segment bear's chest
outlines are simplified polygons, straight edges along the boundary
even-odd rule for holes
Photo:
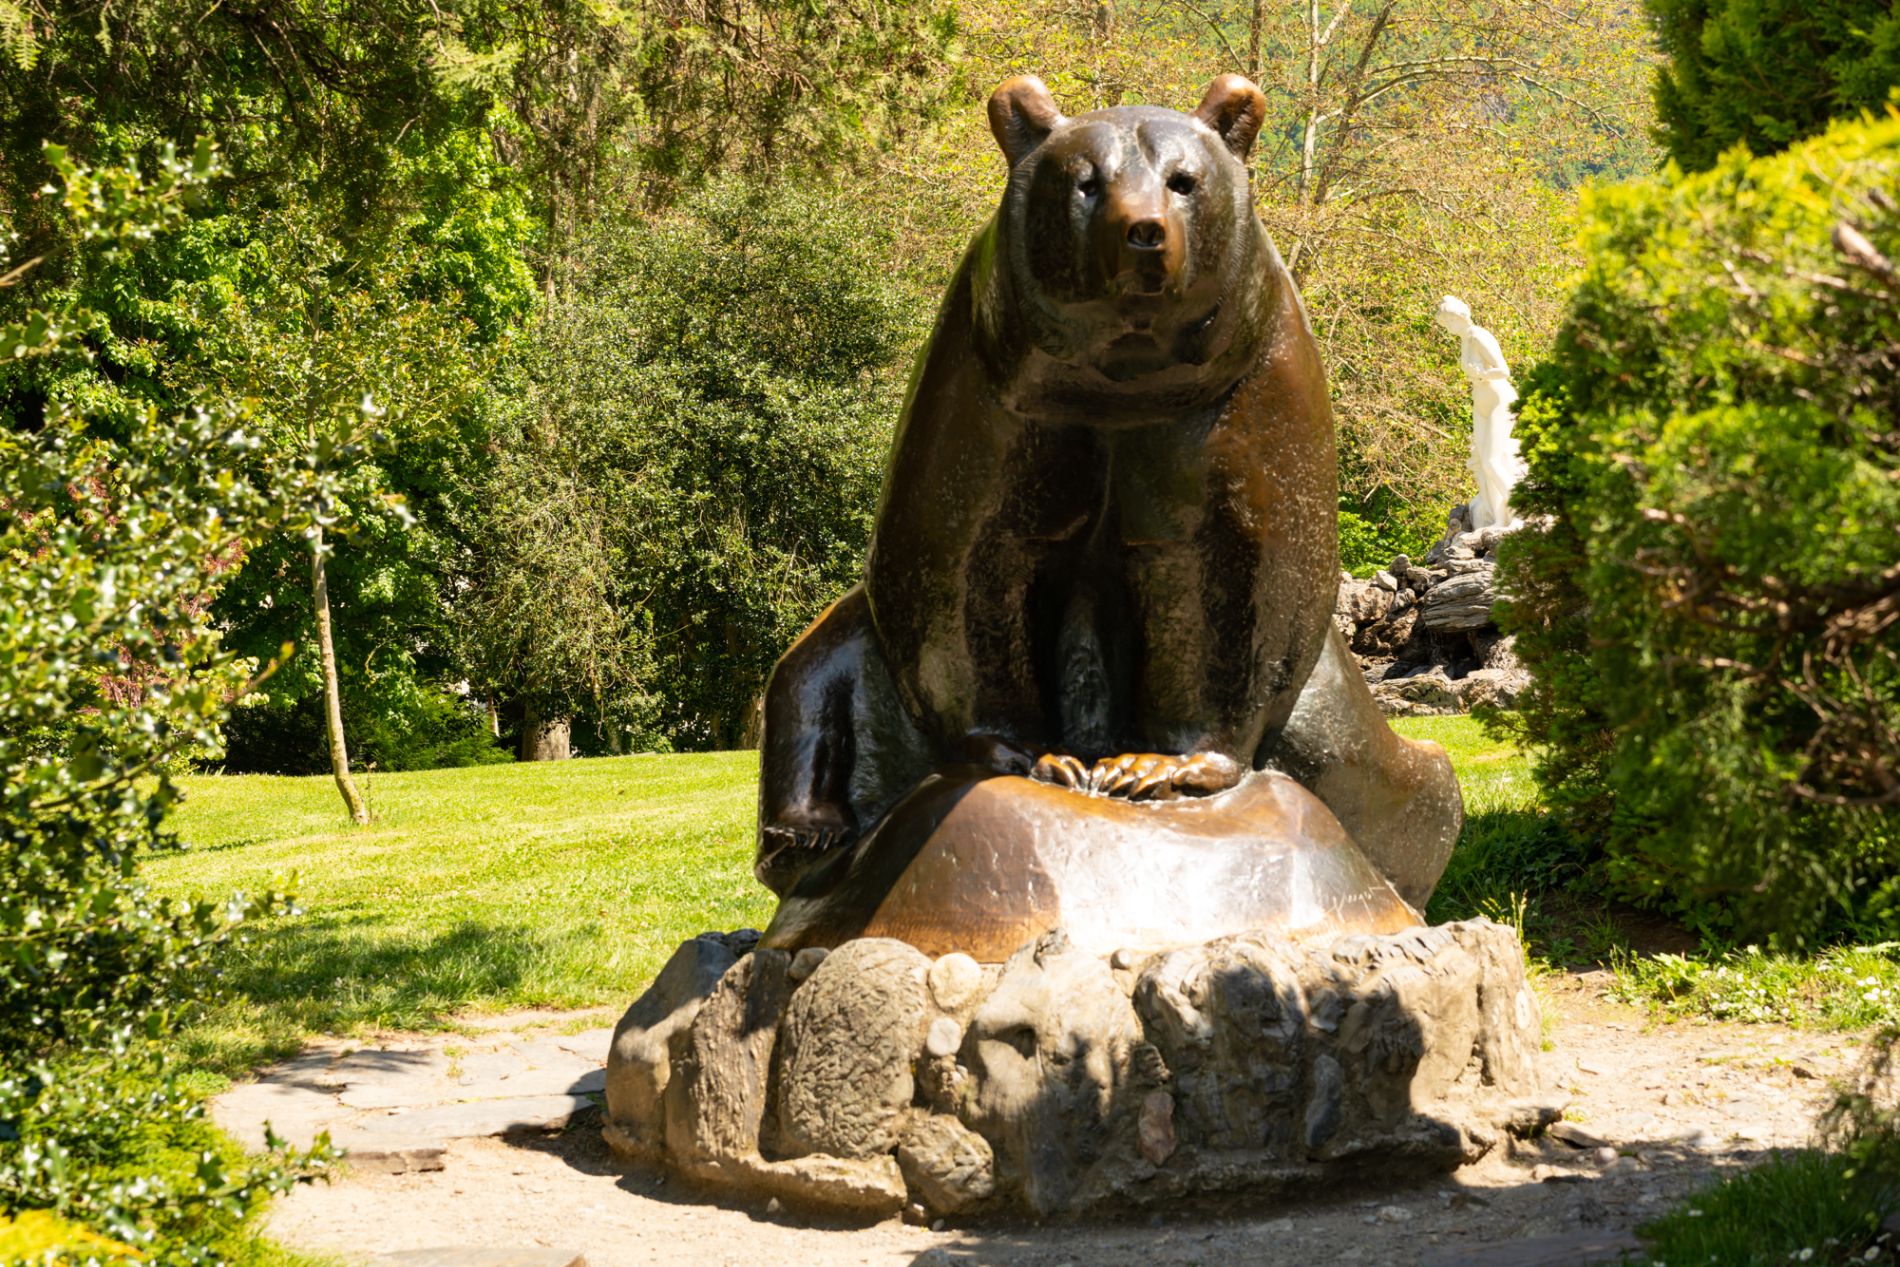
[[[1167,553],[1191,548],[1210,517],[1219,517],[1227,494],[1207,442],[1207,427],[1191,421],[1109,431],[1080,427],[1027,429],[1010,465],[1012,476],[984,535],[1024,550],[1090,554]]]

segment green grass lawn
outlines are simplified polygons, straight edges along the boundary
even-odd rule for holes
[[[642,989],[678,942],[708,928],[761,927],[771,914],[772,898],[750,875],[757,762],[754,752],[666,755],[372,775],[363,780],[376,820],[370,828],[352,828],[328,777],[200,776],[185,779],[186,800],[172,820],[186,851],[152,860],[145,873],[163,892],[214,895],[283,885],[294,872],[301,914],[262,922],[228,958],[229,998],[187,1032],[186,1053],[203,1070],[234,1073],[291,1050],[310,1033],[431,1026],[468,1011],[623,1005]],[[1513,830],[1535,805],[1523,758],[1465,717],[1403,722],[1405,732],[1446,743],[1460,769],[1477,842]]]
[[[363,780],[376,820],[367,830],[351,827],[328,777],[197,776],[184,780],[187,798],[172,820],[186,850],[151,860],[145,873],[164,893],[217,895],[282,886],[294,872],[301,914],[260,922],[226,959],[229,997],[187,1030],[186,1056],[207,1072],[236,1073],[292,1050],[309,1034],[440,1025],[457,1014],[531,1007],[620,1007],[637,995],[679,942],[709,928],[762,927],[774,903],[750,874],[757,761],[751,752],[619,758],[372,775]],[[1465,831],[1427,912],[1434,922],[1483,914],[1519,925],[1540,966],[1615,961],[1624,997],[1666,1014],[1856,1026],[1900,1018],[1900,963],[1889,946],[1837,950],[1807,960],[1706,950],[1686,957],[1637,954],[1610,913],[1565,891],[1585,870],[1584,857],[1541,815],[1527,757],[1466,716],[1401,720],[1401,733],[1444,743],[1458,771],[1468,809]]]
[[[228,958],[231,997],[186,1033],[187,1054],[202,1068],[233,1073],[294,1048],[306,1034],[372,1027],[422,1028],[460,1011],[624,1004],[638,992],[679,942],[705,929],[760,926],[773,909],[770,895],[750,877],[756,753],[667,755],[373,775],[364,780],[376,819],[368,829],[353,828],[328,777],[201,776],[185,779],[186,800],[171,822],[187,849],[151,860],[145,874],[164,892],[215,895],[282,885],[293,871],[301,914],[262,922]]]

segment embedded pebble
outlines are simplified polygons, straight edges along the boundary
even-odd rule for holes
[[[927,976],[931,995],[937,1006],[947,1011],[955,1011],[973,998],[982,985],[983,973],[979,964],[969,955],[959,952],[952,952],[939,958],[931,964]]]
[[[932,1057],[946,1057],[954,1055],[961,1046],[963,1035],[962,1027],[951,1017],[938,1017],[931,1022],[925,1039],[925,1049]]]

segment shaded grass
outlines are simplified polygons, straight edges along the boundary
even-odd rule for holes
[[[1805,954],[1781,954],[1708,942],[1701,944],[1666,920],[1603,900],[1595,884],[1591,852],[1584,843],[1571,839],[1543,812],[1527,755],[1507,742],[1493,739],[1467,717],[1403,719],[1394,726],[1409,737],[1436,739],[1450,751],[1466,798],[1466,827],[1427,910],[1432,923],[1483,916],[1518,927],[1536,972],[1571,966],[1607,965],[1617,975],[1611,996],[1665,1019],[1770,1022],[1827,1029],[1857,1029],[1900,1022],[1900,942],[1832,947]]]
[[[1393,727],[1408,738],[1433,740],[1445,746],[1458,775],[1465,802],[1465,827],[1429,904],[1426,917],[1433,923],[1481,916],[1522,926],[1531,900],[1574,884],[1584,875],[1586,857],[1582,849],[1566,839],[1544,814],[1527,755],[1509,741],[1491,737],[1469,716],[1398,719]]]
[[[1648,1263],[1687,1267],[1718,1263],[1724,1267],[1783,1267],[1787,1264],[1895,1263],[1898,1257],[1891,1236],[1879,1233],[1881,1217],[1894,1208],[1896,1194],[1890,1185],[1872,1184],[1845,1154],[1802,1151],[1777,1153],[1768,1160],[1695,1196],[1638,1230],[1650,1244]]]

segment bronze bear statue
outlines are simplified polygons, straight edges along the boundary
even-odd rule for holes
[[[1195,113],[1125,106],[1064,118],[1039,79],[1011,79],[990,98],[989,122],[1010,168],[1000,208],[963,257],[917,367],[895,438],[862,581],[826,611],[777,664],[765,696],[757,875],[783,899],[767,944],[823,944],[896,926],[872,917],[908,870],[913,898],[953,874],[974,887],[954,901],[979,906],[1013,901],[1015,851],[1075,836],[1080,857],[1136,859],[1184,839],[1296,837],[1280,871],[1208,882],[1280,885],[1322,853],[1364,892],[1340,926],[1414,923],[1460,829],[1462,803],[1444,750],[1389,730],[1331,619],[1338,583],[1335,433],[1320,354],[1294,282],[1253,208],[1246,161],[1266,110],[1258,87],[1230,74],[1214,81]],[[983,864],[921,857],[948,833],[986,852]],[[935,953],[958,946],[954,924],[987,911],[938,912]]]

